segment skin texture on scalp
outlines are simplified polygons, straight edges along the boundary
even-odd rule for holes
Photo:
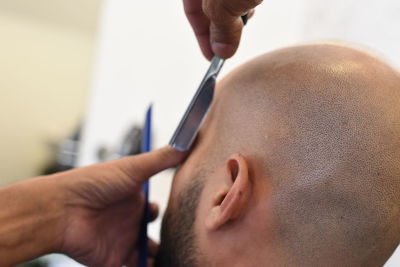
[[[290,47],[260,56],[239,67],[218,83],[213,104],[188,158],[175,174],[168,210],[163,225],[160,252],[156,266],[212,267],[216,266],[249,267],[273,266],[330,267],[344,266],[359,267],[383,265],[400,242],[400,75],[388,65],[365,53],[337,45],[321,44]],[[232,170],[227,164],[229,158],[237,161],[238,170]],[[224,213],[227,219],[219,224],[212,218],[219,218]],[[235,188],[248,193],[235,195]],[[211,219],[211,227],[207,227],[207,218]],[[232,212],[223,209],[228,206]]]
[[[210,162],[221,162],[233,152],[248,151],[255,154],[264,161],[264,179],[269,179],[273,187],[271,201],[276,239],[274,246],[280,248],[286,258],[285,266],[378,266],[384,263],[400,242],[400,75],[386,64],[369,55],[353,49],[339,46],[322,44],[287,48],[261,56],[245,64],[226,77],[220,84],[210,120],[215,120],[216,134],[211,150]]]

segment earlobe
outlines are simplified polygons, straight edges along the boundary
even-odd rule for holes
[[[206,227],[210,230],[216,230],[230,222],[240,217],[245,211],[251,195],[251,187],[248,164],[245,158],[239,154],[233,154],[225,164],[223,179],[225,179],[224,184],[230,185],[218,192],[214,197],[213,203],[206,220]]]

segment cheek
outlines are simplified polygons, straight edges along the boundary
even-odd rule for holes
[[[198,250],[198,253],[203,256],[201,260],[200,266],[224,266],[222,265],[217,265],[211,264],[212,256],[218,248],[215,242],[210,242],[210,237],[206,225],[207,216],[209,215],[210,207],[210,202],[209,197],[211,193],[211,189],[210,191],[206,184],[204,189],[199,198],[198,206],[196,211],[195,218],[193,226],[193,230],[195,235],[195,244]]]
[[[185,168],[185,165],[183,165],[175,172],[172,183],[171,187],[170,198],[170,203],[176,202],[175,201],[175,199],[184,188],[185,183],[189,182],[188,181],[189,173],[187,168]]]
[[[190,182],[197,165],[196,160],[197,156],[194,150],[185,161],[176,171],[174,175],[171,190],[170,198],[175,198]]]

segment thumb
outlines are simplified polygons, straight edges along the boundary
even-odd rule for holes
[[[212,49],[215,54],[223,58],[229,58],[235,53],[238,47],[244,23],[240,17],[244,15],[261,3],[263,0],[203,0],[203,11],[210,20],[210,40]]]
[[[159,172],[169,168],[174,167],[183,161],[187,153],[181,152],[169,146],[164,147],[147,153],[128,157],[118,160],[118,167],[129,177],[135,178],[135,182],[143,183],[148,180],[150,177]]]
[[[210,40],[213,53],[223,58],[228,58],[234,55],[239,45],[240,40],[243,27],[243,23],[241,17],[236,17],[235,19],[231,20],[226,23],[219,23],[211,22],[210,29]]]

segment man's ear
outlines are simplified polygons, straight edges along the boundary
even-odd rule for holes
[[[239,154],[232,154],[225,164],[222,177],[218,177],[218,179],[223,179],[223,188],[214,195],[212,206],[206,218],[206,227],[210,230],[215,230],[238,218],[244,213],[251,196],[251,185],[248,164],[245,158]]]

